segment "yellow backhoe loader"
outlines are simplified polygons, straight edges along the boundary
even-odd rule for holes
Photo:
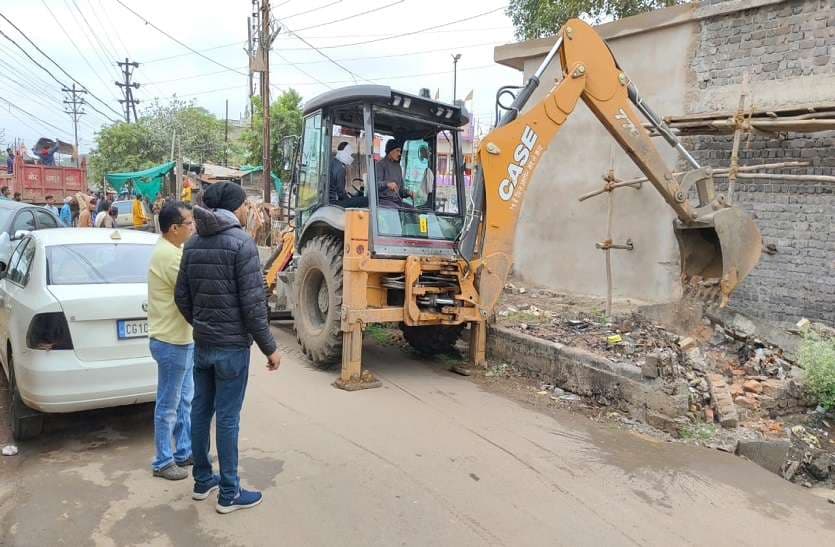
[[[400,324],[407,342],[419,352],[434,354],[451,349],[467,324],[470,332],[470,359],[475,366],[484,363],[487,326],[513,264],[513,244],[518,218],[530,180],[548,146],[581,98],[677,214],[675,225],[684,279],[697,276],[715,287],[723,302],[758,263],[762,246],[760,232],[750,218],[715,192],[710,169],[700,167],[658,116],[644,102],[626,73],[619,68],[606,44],[589,25],[573,19],[562,28],[554,46],[478,149],[477,168],[468,176],[461,152],[460,133],[470,120],[462,104],[452,105],[374,85],[361,85],[330,91],[306,103],[303,133],[297,150],[292,185],[294,218],[266,275],[279,310],[292,314],[295,330],[304,353],[320,367],[342,362],[337,388],[358,389],[380,385],[361,365],[362,329],[375,322]],[[346,167],[345,179],[365,186],[367,198],[335,196],[332,177],[334,153],[350,144],[359,160]],[[661,158],[639,114],[693,167],[682,176],[676,176]],[[564,75],[542,100],[523,112],[540,79],[558,54]],[[395,150],[384,170],[379,164],[386,149]],[[391,176],[391,160],[398,160],[402,176]],[[397,145],[382,146],[393,138]],[[403,157],[395,158],[398,146]]]

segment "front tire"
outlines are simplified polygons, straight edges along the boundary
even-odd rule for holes
[[[11,351],[9,351],[8,356],[9,382],[9,414],[10,422],[13,438],[17,441],[29,440],[39,436],[43,429],[43,415],[40,413],[27,407],[21,397],[17,385],[14,370],[14,366]]]
[[[303,247],[295,275],[296,283],[296,307],[293,314],[297,337],[304,353],[318,368],[329,368],[340,361],[342,350],[341,313],[343,296],[342,242],[335,237],[326,235],[313,238]]]

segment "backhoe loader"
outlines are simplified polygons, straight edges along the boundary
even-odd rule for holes
[[[627,74],[619,67],[606,44],[589,25],[573,19],[562,28],[552,49],[478,148],[476,168],[467,176],[461,152],[460,131],[470,120],[462,104],[451,105],[377,85],[359,85],[326,92],[305,104],[303,133],[297,150],[293,178],[294,218],[266,275],[279,309],[290,313],[302,351],[318,366],[342,363],[341,375],[334,385],[349,390],[380,385],[371,373],[361,368],[363,328],[373,323],[398,323],[408,344],[422,353],[435,354],[451,349],[468,324],[470,333],[470,361],[477,366],[484,363],[487,326],[512,266],[514,235],[527,188],[546,149],[581,98],[676,213],[675,225],[684,279],[702,279],[716,290],[723,303],[760,260],[761,236],[753,220],[715,191],[710,169],[700,166],[658,116],[645,103]],[[357,152],[358,162],[350,167],[353,179],[364,183],[368,200],[338,201],[329,194],[329,161],[342,142],[348,142]],[[381,200],[391,181],[377,180],[375,168],[387,139],[395,139],[402,152],[400,161],[407,198],[398,204]],[[680,154],[692,169],[677,177],[661,158],[638,113]],[[539,103],[523,111],[544,73],[559,54],[563,76]],[[433,184],[426,186],[426,170],[433,172]],[[440,164],[448,156],[448,168]]]

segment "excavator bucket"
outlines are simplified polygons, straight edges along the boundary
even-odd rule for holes
[[[731,293],[754,268],[759,261],[762,250],[762,238],[758,228],[751,217],[736,207],[726,207],[699,218],[693,225],[685,225],[676,220],[676,235],[678,239],[685,285],[703,297],[710,296],[721,298],[720,306],[725,306]]]

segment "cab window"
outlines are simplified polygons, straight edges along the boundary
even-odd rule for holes
[[[322,155],[323,147],[323,129],[321,112],[317,112],[305,118],[298,176],[297,205],[297,211],[301,212],[314,206],[319,202],[319,191],[324,168]]]

